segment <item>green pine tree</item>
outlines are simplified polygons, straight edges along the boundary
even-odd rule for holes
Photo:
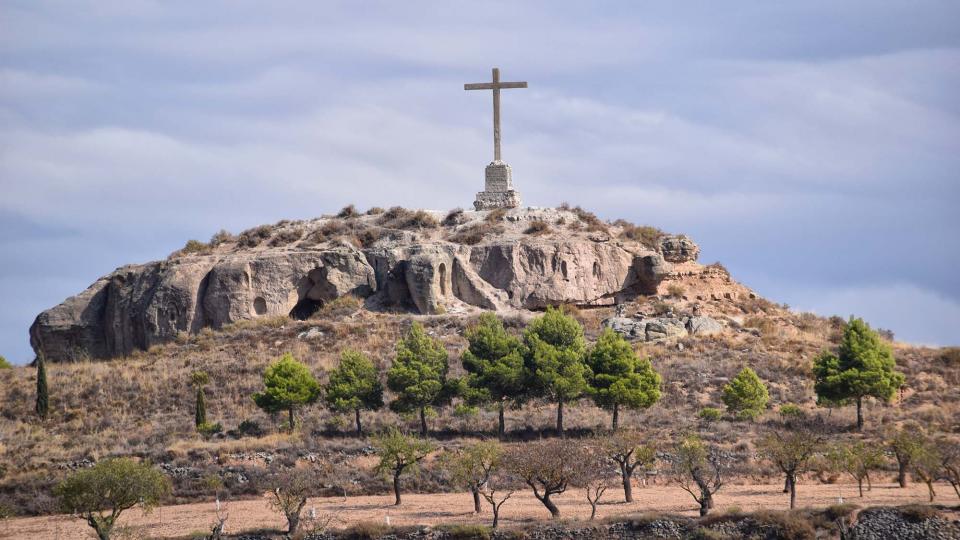
[[[744,367],[735,378],[723,387],[721,399],[730,413],[738,418],[753,420],[763,413],[769,401],[769,394],[765,385],[755,372],[750,367]]]
[[[35,410],[38,416],[44,420],[48,417],[49,411],[49,398],[47,378],[44,355],[42,353],[38,355],[36,363],[37,370],[36,391],[36,399]]]
[[[291,354],[287,353],[267,367],[263,374],[264,391],[255,393],[252,397],[258,407],[269,413],[288,411],[289,425],[290,432],[294,430],[296,424],[295,417],[295,408],[316,402],[319,398],[321,393],[321,387],[306,365],[296,360]]]
[[[845,329],[837,354],[824,352],[814,362],[813,371],[818,403],[842,403],[854,400],[857,406],[857,430],[862,429],[864,421],[862,407],[864,397],[872,397],[885,401],[890,401],[905,381],[904,375],[896,370],[896,362],[893,356],[891,347],[882,340],[862,319],[851,317]]]
[[[389,404],[392,410],[402,413],[419,412],[422,435],[427,435],[428,431],[426,412],[429,407],[445,405],[455,393],[457,381],[446,379],[449,368],[447,351],[440,341],[428,336],[421,324],[415,322],[405,336],[398,342],[396,356],[392,365],[387,373],[387,387],[396,393],[396,398]]]
[[[589,389],[590,369],[585,363],[586,344],[580,323],[558,309],[548,308],[545,314],[532,320],[524,333],[524,341],[526,348],[525,362],[531,387],[536,394],[547,398],[557,404],[557,417],[556,428],[561,437],[563,436],[563,412],[564,404],[581,398]]]
[[[522,343],[519,338],[508,333],[504,327],[502,322],[494,313],[485,313],[480,316],[478,324],[467,330],[466,335],[468,347],[461,357],[462,365],[468,373],[466,384],[468,388],[468,398],[472,401],[482,403],[496,403],[498,407],[498,434],[502,437],[505,433],[504,409],[509,400],[517,404],[522,403],[525,387],[525,375]]]
[[[587,354],[586,361],[592,372],[592,376],[590,392],[597,406],[612,412],[612,430],[616,431],[618,427],[619,411],[621,406],[633,409],[650,408],[660,397],[661,377],[653,368],[649,359],[638,357],[628,341],[619,334],[608,328],[603,331],[595,344]]]
[[[340,365],[330,373],[329,380],[325,388],[325,400],[330,408],[339,412],[355,412],[356,434],[362,437],[361,409],[376,410],[383,406],[383,389],[380,379],[380,375],[374,363],[366,356],[359,352],[351,350],[344,350],[341,354]]]

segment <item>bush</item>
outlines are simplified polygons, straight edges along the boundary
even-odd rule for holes
[[[667,290],[669,295],[675,298],[682,298],[685,293],[685,289],[678,284],[670,284]]]
[[[212,248],[209,244],[196,240],[191,239],[186,242],[185,246],[170,256],[174,257],[195,254],[201,255],[211,253]]]
[[[704,407],[698,412],[698,417],[703,420],[708,422],[712,422],[720,420],[722,416],[722,412],[719,408],[711,407]]]
[[[245,419],[237,426],[237,432],[242,436],[260,437],[264,435],[265,431],[256,421]]]
[[[795,404],[788,403],[780,406],[778,411],[780,415],[784,420],[793,419],[801,419],[807,415],[802,408]]]
[[[738,418],[753,420],[763,413],[769,400],[769,395],[766,387],[754,371],[748,367],[744,367],[735,378],[723,387],[722,400],[727,407],[729,412]]]
[[[492,225],[488,223],[475,224],[470,225],[454,233],[449,238],[451,242],[467,245],[475,245],[483,241],[486,237],[502,233],[505,229],[500,225]]]
[[[275,247],[283,246],[291,244],[299,240],[304,236],[304,230],[298,227],[297,228],[281,230],[277,235],[273,237],[269,243],[270,246]]]
[[[209,244],[214,247],[218,246],[222,244],[236,241],[236,237],[229,232],[223,229],[221,229],[210,238]]]
[[[343,219],[349,219],[358,217],[360,215],[353,204],[349,204],[341,209],[338,213],[336,217]]]
[[[12,365],[6,359],[6,358],[1,355],[0,356],[0,369],[11,369]]]
[[[636,241],[648,247],[655,248],[658,246],[660,240],[665,234],[662,230],[651,226],[638,226],[624,220],[618,220],[613,224],[621,227],[620,237],[626,239]]]
[[[507,213],[507,210],[503,208],[499,208],[490,211],[487,215],[485,219],[488,223],[497,223],[503,221]]]
[[[368,215],[379,215],[384,213],[386,211],[382,208],[376,206],[371,208],[365,213]]]
[[[530,222],[527,228],[524,232],[530,235],[541,235],[546,234],[550,232],[550,228],[549,224],[544,221],[540,220],[535,220]]]
[[[346,294],[326,303],[310,317],[311,319],[320,318],[341,318],[356,313],[363,305],[363,301],[355,296],[350,294]]]
[[[397,206],[391,208],[381,215],[378,221],[380,225],[389,228],[405,230],[408,229],[416,229],[437,228],[439,224],[438,220],[428,213],[422,210],[413,211]]]
[[[197,432],[201,434],[202,436],[209,437],[215,434],[220,433],[223,431],[222,425],[219,422],[215,423],[206,422],[197,426],[196,425]]]
[[[272,235],[272,228],[268,225],[262,225],[257,227],[241,232],[237,241],[238,245],[242,247],[251,248],[258,246],[266,239]]]
[[[451,210],[443,220],[441,225],[445,226],[450,227],[458,225],[464,222],[464,210],[461,208],[458,208]]]

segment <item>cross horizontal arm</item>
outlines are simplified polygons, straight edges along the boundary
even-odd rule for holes
[[[488,90],[510,88],[527,88],[527,82],[505,82],[501,83],[470,83],[464,84],[464,90]]]

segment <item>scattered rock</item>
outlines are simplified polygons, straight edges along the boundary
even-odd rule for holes
[[[710,317],[705,316],[691,317],[680,317],[669,314],[664,316],[652,318],[632,317],[612,317],[603,321],[602,325],[615,331],[629,339],[650,342],[654,342],[677,339],[689,335],[708,335],[722,332],[723,328],[722,324]]]

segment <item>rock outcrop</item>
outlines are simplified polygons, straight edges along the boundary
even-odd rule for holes
[[[699,255],[700,249],[698,245],[685,235],[666,235],[660,241],[660,251],[666,261],[673,263],[679,263],[696,261]]]
[[[567,210],[511,210],[493,234],[471,245],[456,242],[456,231],[489,222],[488,212],[469,212],[451,228],[434,227],[414,234],[378,227],[386,219],[366,215],[348,220],[329,218],[306,223],[289,233],[291,225],[274,232],[249,231],[233,244],[217,245],[198,253],[181,253],[164,261],[125,266],[100,279],[83,292],[40,314],[29,331],[34,350],[52,361],[123,356],[170,340],[181,333],[195,333],[205,327],[220,328],[230,323],[264,316],[287,315],[304,320],[330,300],[346,295],[362,298],[369,309],[400,308],[426,314],[461,305],[485,309],[540,309],[550,305],[567,303],[585,306],[609,305],[645,294],[653,294],[672,267],[660,254],[639,244],[619,242],[609,235],[577,229],[549,234],[523,234],[529,220],[549,220],[553,224],[577,222],[577,216]],[[344,235],[362,230],[381,233],[371,241],[351,241]],[[329,235],[335,225],[348,233],[310,243],[311,234]],[[288,237],[297,239],[285,245],[276,239]],[[429,216],[414,218],[429,222]]]
[[[719,333],[723,331],[723,325],[713,318],[705,316],[666,316],[645,318],[616,316],[602,321],[604,327],[610,328],[628,339],[637,341],[654,342],[673,340],[690,335],[710,335]]]

